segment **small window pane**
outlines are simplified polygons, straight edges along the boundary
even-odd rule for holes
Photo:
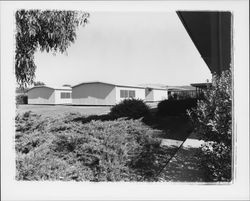
[[[131,98],[135,98],[135,91],[131,90],[130,92],[129,90],[129,97]]]
[[[63,99],[65,97],[64,92],[61,92],[61,98]]]
[[[124,90],[125,92],[125,98],[129,97],[128,90]]]
[[[71,93],[67,92],[61,92],[61,99],[70,99],[71,97]]]
[[[125,91],[124,90],[120,90],[120,98],[125,98]]]

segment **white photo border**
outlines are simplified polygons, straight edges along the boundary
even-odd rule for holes
[[[228,200],[249,199],[249,9],[248,0],[236,1],[238,0],[228,1],[224,0],[220,1],[190,1],[186,0],[184,1],[74,1],[57,1],[31,2],[27,1],[23,2],[1,2],[1,64],[1,185],[2,199],[5,200],[132,200],[174,200],[178,199],[189,200],[210,200],[214,199],[218,200],[223,199]],[[14,14],[16,10],[21,8],[26,9],[54,9],[83,10],[89,12],[107,11],[123,12],[127,11],[146,12],[174,12],[178,10],[183,10],[196,11],[200,10],[207,11],[231,11],[233,15],[233,31],[234,91],[234,110],[235,130],[235,175],[233,184],[223,185],[202,185],[198,183],[125,183],[121,182],[117,183],[65,182],[24,182],[15,180],[15,161],[14,136],[15,128],[14,124],[15,112],[15,80],[14,73],[15,23]]]

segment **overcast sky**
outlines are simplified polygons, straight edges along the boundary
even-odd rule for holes
[[[35,60],[37,66],[36,77],[36,81],[40,81],[44,82],[48,85],[57,85],[70,84],[72,85],[87,81],[102,81],[123,84],[143,84],[147,83],[171,85],[186,85],[197,82],[204,82],[211,79],[211,73],[195,47],[181,22],[175,12],[133,12],[94,12],[90,14],[89,23],[84,27],[79,28],[76,41],[67,51],[68,55],[58,53],[55,57],[50,53],[36,53]]]

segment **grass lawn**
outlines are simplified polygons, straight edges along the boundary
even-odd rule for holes
[[[110,107],[108,106],[80,106],[60,105],[18,105],[17,110],[17,114],[21,114],[28,111],[31,111],[36,114],[48,117],[60,117],[70,113],[80,113],[80,114],[85,116],[92,115],[98,115],[105,114],[109,113],[110,109]]]

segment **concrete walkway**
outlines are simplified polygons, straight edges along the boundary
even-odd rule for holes
[[[174,147],[179,148],[181,146],[187,148],[197,148],[201,147],[201,146],[204,142],[203,140],[193,139],[192,138],[192,133],[185,141],[185,142],[182,140],[166,139],[162,139],[161,144],[162,147],[167,147],[176,148]]]

